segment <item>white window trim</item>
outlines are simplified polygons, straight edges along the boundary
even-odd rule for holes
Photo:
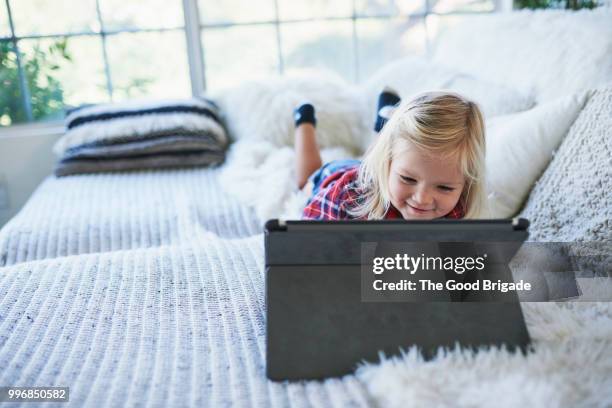
[[[0,128],[0,139],[7,138],[33,136],[45,136],[60,135],[65,133],[65,126],[63,120],[56,120],[52,121],[18,124]]]
[[[197,0],[183,0],[183,8],[185,23],[185,30],[188,60],[190,74],[192,93],[193,96],[200,96],[206,91],[205,65],[201,37],[199,9],[198,8]]]

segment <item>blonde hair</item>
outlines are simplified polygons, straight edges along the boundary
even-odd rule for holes
[[[465,178],[465,184],[460,197],[465,213],[465,218],[478,218],[484,210],[486,205],[485,186],[485,133],[483,116],[477,104],[454,92],[442,91],[420,93],[411,100],[400,104],[373,143],[366,152],[359,169],[357,184],[362,193],[353,208],[348,211],[351,215],[360,218],[383,219],[391,204],[388,182],[394,147],[398,141],[405,141],[427,152],[440,154],[444,157],[458,157],[460,169]]]

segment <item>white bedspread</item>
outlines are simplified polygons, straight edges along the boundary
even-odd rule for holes
[[[16,386],[69,386],[71,406],[142,406],[371,406],[364,385],[354,376],[320,382],[285,384],[268,381],[265,376],[265,313],[262,222],[249,210],[221,192],[216,169],[77,176],[46,180],[19,214],[0,231],[0,384]]]
[[[20,213],[0,231],[0,386],[69,386],[71,406],[212,406],[304,407],[389,406],[487,407],[494,406],[608,407],[612,402],[612,308],[609,303],[547,304],[524,304],[524,312],[535,350],[527,356],[491,349],[475,354],[454,350],[427,361],[417,358],[414,348],[403,358],[365,367],[352,376],[324,381],[287,384],[268,381],[265,376],[265,322],[263,227],[253,210],[224,194],[219,184],[220,169],[208,169],[47,178]]]
[[[165,245],[178,245],[193,242],[195,238],[203,236],[215,236],[219,238],[237,238],[249,236],[262,232],[262,224],[250,210],[222,192],[221,186],[217,183],[219,169],[198,170],[152,171],[112,174],[74,176],[63,178],[50,177],[40,186],[19,214],[0,231],[0,267],[22,262],[70,255],[142,248],[154,248]]]

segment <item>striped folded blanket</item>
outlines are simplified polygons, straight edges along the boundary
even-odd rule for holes
[[[54,152],[59,158],[55,171],[56,177],[74,174],[176,167],[209,166],[222,163],[225,157],[225,152],[229,141],[226,131],[219,117],[218,108],[213,102],[203,98],[155,101],[132,101],[123,103],[85,106],[69,111],[66,116],[66,133],[55,143]]]

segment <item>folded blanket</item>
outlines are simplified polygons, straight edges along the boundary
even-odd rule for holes
[[[96,173],[120,171],[186,167],[201,166],[213,166],[224,162],[225,152],[203,151],[188,151],[186,152],[176,152],[168,154],[142,155],[138,155],[110,158],[103,158],[99,157],[68,159],[58,162],[55,169],[55,175],[58,177],[77,174]]]
[[[136,155],[145,155],[169,153],[200,150],[201,151],[212,151],[220,152],[224,150],[210,135],[200,136],[172,135],[168,135],[158,138],[128,141],[121,143],[93,143],[85,144],[68,149],[63,156],[62,160],[82,158],[115,158],[128,157]]]
[[[182,100],[146,101],[131,101],[123,103],[85,106],[69,111],[66,117],[66,134],[55,144],[54,149],[60,160],[56,167],[55,174],[61,176],[79,173],[95,173],[99,172],[156,168],[215,165],[223,161],[229,139],[220,119],[217,106],[211,101],[201,98]]]

